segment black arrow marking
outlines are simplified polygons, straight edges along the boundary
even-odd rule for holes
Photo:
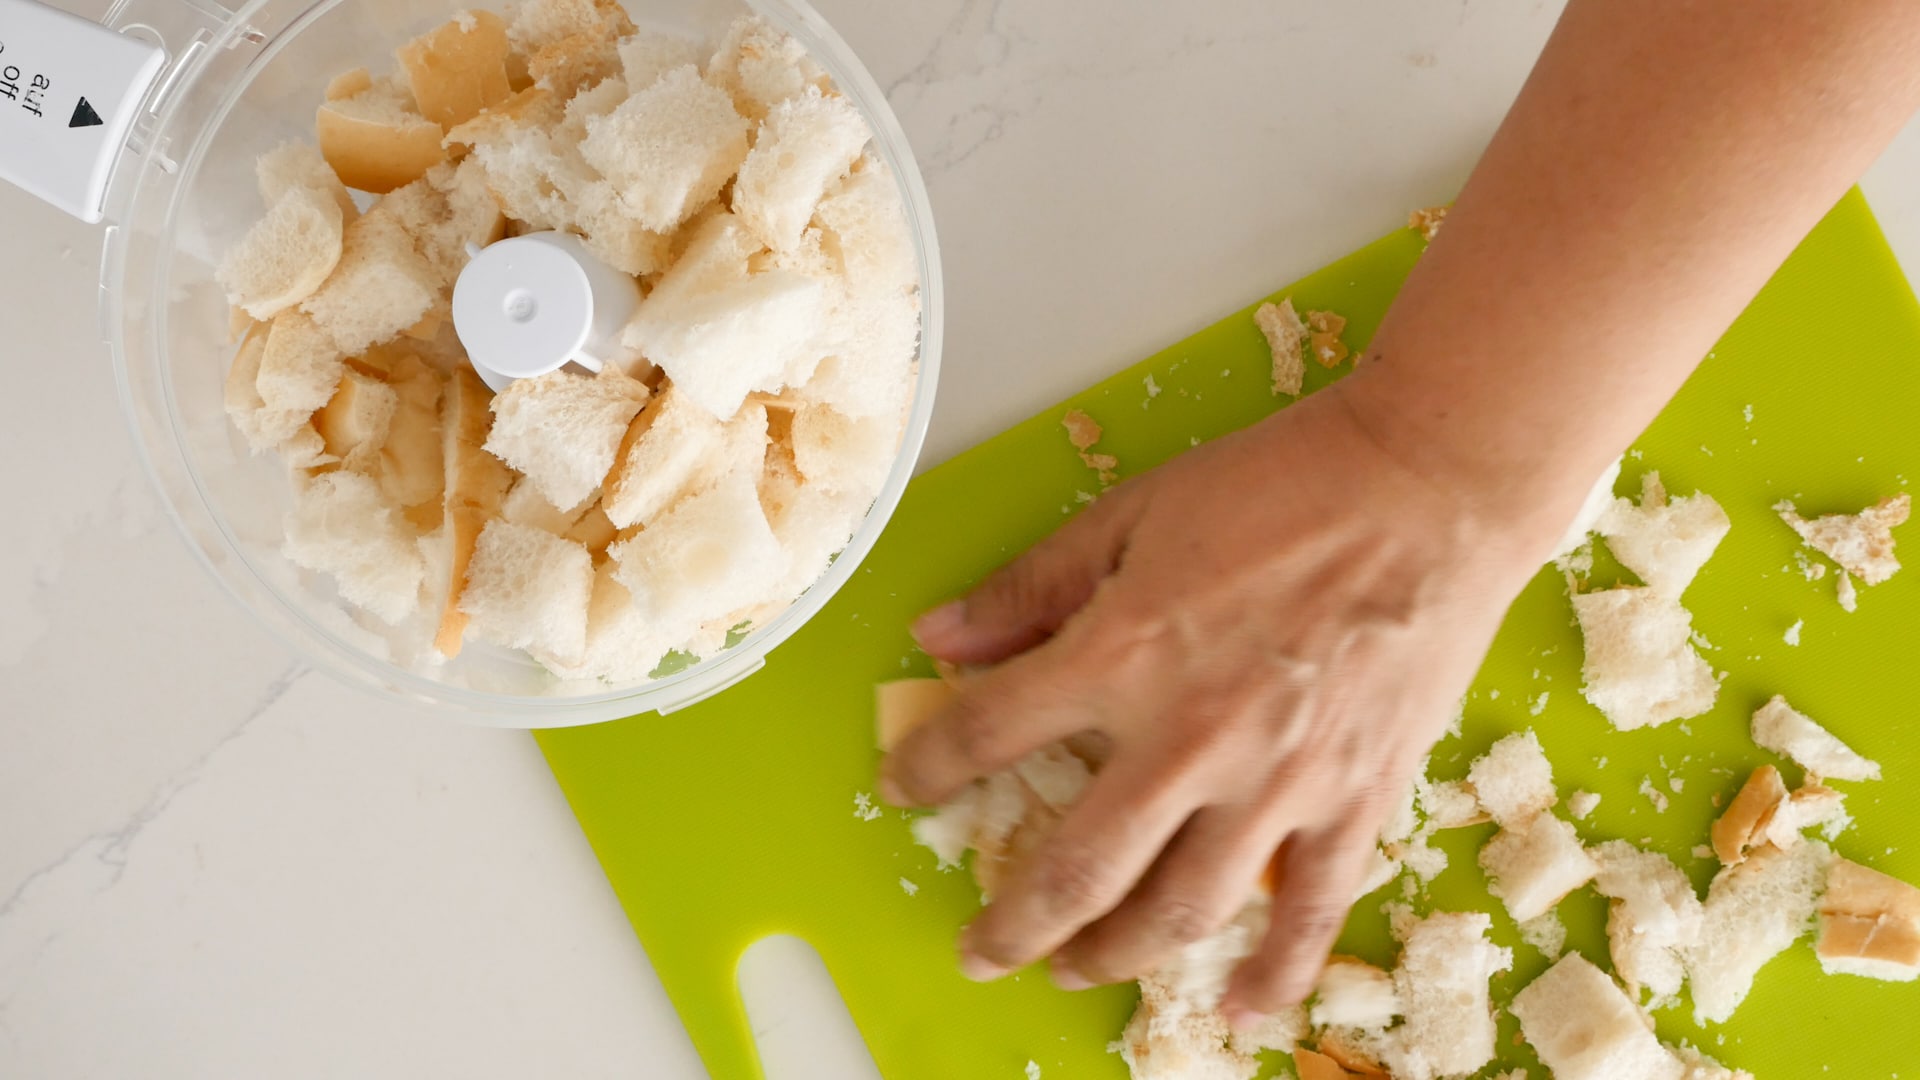
[[[86,98],[81,97],[73,113],[69,123],[69,128],[82,128],[102,125],[104,121]]]

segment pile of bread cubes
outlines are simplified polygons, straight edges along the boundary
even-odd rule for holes
[[[529,0],[504,16],[473,10],[399,48],[396,74],[343,73],[327,88],[314,143],[287,143],[260,158],[257,179],[268,211],[227,254],[216,275],[234,303],[237,347],[226,388],[227,413],[254,453],[276,452],[293,474],[283,553],[297,566],[326,575],[363,623],[417,642],[430,661],[456,657],[469,637],[529,655],[562,680],[629,684],[649,678],[671,652],[707,657],[805,592],[857,530],[892,469],[913,397],[920,328],[918,260],[896,179],[872,151],[867,122],[795,40],[756,17],[740,18],[716,45],[638,29],[614,0]],[[451,292],[472,251],[508,236],[551,230],[576,234],[597,258],[638,280],[643,296],[618,359],[596,374],[570,367],[492,393],[470,366],[451,324]]]
[[[1402,883],[1382,904],[1400,951],[1391,971],[1354,957],[1333,956],[1306,1005],[1268,1018],[1255,1032],[1233,1032],[1217,1008],[1231,972],[1267,931],[1276,871],[1271,868],[1232,921],[1140,979],[1141,1003],[1115,1045],[1136,1080],[1252,1080],[1266,1051],[1289,1053],[1300,1080],[1456,1080],[1482,1074],[1497,1057],[1498,1013],[1503,1004],[1554,1080],[1754,1080],[1690,1046],[1662,1044],[1648,1011],[1675,1006],[1687,988],[1698,1024],[1721,1024],[1735,1013],[1764,967],[1817,926],[1814,950],[1825,973],[1905,982],[1920,979],[1920,888],[1844,858],[1829,847],[1851,824],[1841,785],[1879,781],[1882,769],[1777,695],[1751,716],[1751,741],[1802,773],[1794,788],[1775,764],[1759,765],[1730,800],[1711,794],[1719,818],[1691,855],[1719,867],[1703,899],[1673,859],[1619,837],[1588,844],[1576,828],[1601,802],[1591,791],[1561,795],[1542,744],[1530,729],[1501,738],[1459,778],[1437,779],[1429,759],[1384,826],[1354,904]],[[1614,496],[1618,464],[1603,477],[1558,553],[1585,645],[1583,696],[1622,733],[1705,714],[1718,698],[1719,679],[1697,651],[1682,597],[1732,527],[1723,508],[1705,492],[1670,498],[1656,471],[1643,474],[1639,502]],[[1079,736],[1035,752],[911,824],[915,838],[951,870],[967,859],[984,899],[990,899],[1026,855],[1038,851],[1106,763],[1104,742]],[[1476,856],[1490,895],[1506,909],[1525,943],[1555,963],[1505,1003],[1495,1003],[1490,980],[1512,967],[1513,950],[1494,944],[1486,911],[1415,911],[1410,902],[1449,865],[1436,833],[1490,824],[1496,828]],[[1784,526],[1836,566],[1840,606],[1855,611],[1860,586],[1881,584],[1899,570],[1892,530],[1907,521],[1911,500],[1901,493],[1855,513],[1803,519],[1789,503],[1774,507]],[[884,751],[941,711],[965,685],[970,672],[939,664],[938,678],[890,681],[876,688],[877,740]],[[1606,899],[1610,973],[1567,947],[1561,902],[1587,886]],[[1595,535],[1641,583],[1589,588]],[[1099,434],[1091,418],[1068,416],[1075,448]],[[1648,778],[1640,789],[1663,811],[1668,803]],[[1806,577],[1825,577],[1826,567],[1802,556]],[[1494,1080],[1527,1080],[1521,1068]]]

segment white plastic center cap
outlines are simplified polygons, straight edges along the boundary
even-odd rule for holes
[[[563,232],[543,232],[502,240],[475,253],[456,283],[452,304],[455,328],[478,374],[497,391],[516,380],[547,374],[573,362],[595,371],[618,355],[620,334],[639,303],[638,282],[594,257],[579,238]]]

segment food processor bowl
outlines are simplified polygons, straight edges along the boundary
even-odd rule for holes
[[[311,139],[314,113],[332,76],[355,67],[380,68],[398,45],[454,16],[456,5],[432,0],[258,0],[232,12],[204,0],[122,0],[105,21],[115,30],[162,45],[172,62],[143,107],[108,191],[100,311],[136,444],[171,516],[214,578],[269,629],[320,668],[372,691],[485,724],[523,728],[562,727],[680,708],[732,686],[765,665],[767,654],[815,615],[858,568],[892,515],[912,474],[929,423],[940,366],[942,283],[933,217],[912,152],[879,87],[835,32],[801,0],[625,0],[639,26],[714,40],[736,16],[756,12],[801,42],[870,123],[876,152],[893,170],[918,254],[922,326],[912,407],[899,451],[883,489],[850,543],[810,591],[726,650],[645,683],[622,688],[560,680],[524,654],[472,641],[456,660],[442,662],[429,650],[430,626],[387,627],[341,602],[327,577],[297,568],[279,552],[293,492],[285,468],[273,455],[253,455],[224,412],[223,385],[233,352],[227,298],[213,276],[218,260],[260,214],[253,164],[260,154],[289,139]]]

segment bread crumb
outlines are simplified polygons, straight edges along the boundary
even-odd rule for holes
[[[1150,373],[1144,380],[1144,385],[1148,401],[1155,398],[1161,393],[1161,388]]]
[[[915,896],[919,890],[919,886],[908,878],[900,877],[898,880],[898,884],[905,894],[910,897]]]
[[[1550,696],[1550,692],[1543,691],[1534,700],[1529,709],[1530,716],[1540,716],[1546,707]]]
[[[1255,312],[1255,323],[1266,338],[1272,355],[1272,390],[1275,395],[1298,396],[1303,388],[1305,371],[1301,353],[1308,339],[1308,329],[1295,309],[1290,297],[1277,304],[1269,303],[1261,305]]]
[[[1784,632],[1783,638],[1786,645],[1798,647],[1801,643],[1801,636],[1804,625],[1804,620],[1798,620]]]
[[[1041,1067],[1034,1060],[1029,1060],[1026,1065],[1024,1071],[1027,1080],[1040,1080],[1042,1073]]]
[[[1534,948],[1549,960],[1556,960],[1564,953],[1568,930],[1556,912],[1550,910],[1542,915],[1517,924],[1523,941]]]
[[[1311,354],[1323,367],[1332,368],[1344,362],[1352,353],[1340,338],[1348,322],[1344,317],[1329,311],[1310,311],[1304,316],[1311,332],[1309,341]]]
[[[1784,500],[1774,506],[1775,511],[1801,538],[1806,545],[1825,555],[1868,586],[1882,583],[1899,570],[1900,565],[1895,555],[1892,529],[1905,523],[1911,514],[1911,497],[1903,493],[1885,499],[1854,515],[1834,514],[1809,521],[1801,517],[1792,501]]]
[[[1408,218],[1408,227],[1421,233],[1423,239],[1430,243],[1440,230],[1450,208],[1444,204],[1411,211]]]
[[[1711,846],[1704,844],[1700,844],[1695,846],[1690,850],[1690,854],[1697,859],[1709,859],[1715,857],[1715,852]]]
[[[872,796],[866,792],[859,792],[854,795],[854,817],[861,821],[873,821],[881,817],[883,810],[873,802]]]
[[[1650,777],[1643,777],[1639,789],[1639,793],[1647,797],[1658,813],[1664,813],[1669,809],[1670,801],[1666,795],[1658,790],[1653,784]]]
[[[1857,591],[1852,576],[1847,572],[1843,570],[1839,575],[1836,585],[1836,598],[1841,608],[1848,613],[1857,612],[1858,602]]]
[[[1599,794],[1584,790],[1577,790],[1569,796],[1567,803],[1569,813],[1577,820],[1583,820],[1590,815],[1599,804],[1602,798]]]
[[[1679,794],[1683,791],[1685,784],[1684,779],[1678,776],[1673,776],[1669,778],[1668,785],[1671,791],[1675,794]]]

